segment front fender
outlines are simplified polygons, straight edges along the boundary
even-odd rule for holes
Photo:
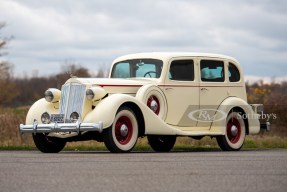
[[[104,129],[110,127],[113,123],[114,119],[119,108],[119,107],[128,102],[130,103],[131,102],[135,104],[141,111],[143,115],[145,126],[145,134],[150,134],[171,135],[175,135],[178,131],[177,129],[173,128],[168,125],[160,118],[149,108],[144,103],[140,101],[135,97],[129,95],[123,94],[114,94],[106,98],[98,104],[94,110],[87,114],[83,122],[89,122],[89,123],[102,121],[103,123],[103,127]]]
[[[111,126],[114,120],[117,111],[122,104],[126,102],[133,102],[137,104],[140,102],[133,97],[129,95],[123,94],[114,94],[109,96],[100,102],[96,107],[96,108],[87,114],[84,119],[83,122],[97,122],[102,121],[103,123],[103,127],[106,128]]]
[[[48,102],[43,98],[34,103],[30,108],[27,114],[26,119],[26,125],[30,125],[33,124],[34,120],[38,120],[37,121],[42,123],[41,120],[41,115],[45,112],[49,113],[50,114],[54,114],[59,113],[59,104],[57,103],[52,103]]]

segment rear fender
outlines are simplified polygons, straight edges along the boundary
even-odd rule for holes
[[[229,97],[222,102],[218,109],[219,111],[223,112],[227,115],[231,110],[235,110],[236,109],[244,113],[244,117],[242,118],[246,118],[245,122],[247,123],[245,128],[247,128],[246,133],[253,134],[257,134],[260,130],[260,124],[258,118],[258,114],[257,114],[253,111],[251,106],[245,101],[239,98],[235,97]],[[223,119],[219,121],[214,121],[211,126],[211,130],[210,131],[220,132],[224,135],[226,132],[226,118]]]

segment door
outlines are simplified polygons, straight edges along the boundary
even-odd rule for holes
[[[225,98],[228,97],[228,87],[226,86],[225,75],[225,64],[223,60],[207,59],[200,59],[200,80],[199,95],[200,109],[198,114],[198,118],[197,127],[210,127],[212,122],[222,117],[222,113],[217,112],[218,107]]]
[[[195,66],[195,59],[186,58],[184,59],[175,59],[171,61],[168,74],[166,78],[165,85],[163,86],[163,90],[165,94],[167,100],[168,110],[166,121],[167,123],[175,126],[186,127],[196,127],[196,119],[189,118],[189,113],[194,110],[199,110],[199,87],[197,79],[198,79],[194,72]]]

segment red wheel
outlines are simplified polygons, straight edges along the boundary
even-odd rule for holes
[[[226,120],[226,134],[222,136],[219,136],[215,139],[217,139],[218,144],[222,150],[227,151],[233,151],[240,150],[243,145],[245,138],[246,131],[245,124],[243,118],[240,113],[241,112],[230,112]]]
[[[226,132],[229,141],[234,144],[235,144],[239,141],[241,134],[241,126],[237,118],[232,117],[232,119],[231,117],[227,123],[227,134]]]
[[[137,141],[138,135],[138,126],[137,119],[135,115],[131,109],[126,107],[121,107],[118,111],[115,117],[114,122],[110,128],[104,129],[104,130],[103,134],[104,142],[109,151],[117,153],[122,152],[128,152],[132,150],[135,145]]]
[[[118,142],[123,145],[127,144],[131,139],[133,132],[133,126],[131,120],[126,116],[121,116],[117,121],[115,125],[115,136]]]
[[[154,113],[158,115],[160,111],[160,104],[159,100],[155,95],[151,95],[148,99],[147,101],[147,105]]]

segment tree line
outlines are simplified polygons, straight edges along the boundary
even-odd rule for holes
[[[54,88],[61,89],[61,86],[69,79],[71,75],[79,77],[104,77],[104,73],[101,69],[97,75],[91,74],[88,69],[74,64],[66,65],[60,73],[46,77],[34,77],[16,78],[11,75],[9,71],[11,66],[9,63],[0,63],[0,106],[7,107],[16,107],[30,105],[39,99],[43,97],[44,92],[49,88]]]

